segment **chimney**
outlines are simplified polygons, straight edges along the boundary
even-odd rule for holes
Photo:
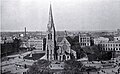
[[[26,26],[25,28],[25,38],[26,36]]]

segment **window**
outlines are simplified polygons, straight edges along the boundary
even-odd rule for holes
[[[48,34],[48,39],[52,39],[52,34],[50,34],[52,33]]]
[[[107,47],[106,50],[107,52]]]
[[[89,43],[86,44],[89,46]]]
[[[63,45],[63,50],[67,50],[67,45]]]
[[[52,54],[52,49],[51,51],[51,56]]]
[[[60,59],[61,61],[61,57],[60,55]]]
[[[112,44],[111,45],[112,47]]]
[[[107,47],[107,44],[106,45]]]
[[[66,57],[69,58],[69,56]]]
[[[111,50],[112,52],[112,47]]]

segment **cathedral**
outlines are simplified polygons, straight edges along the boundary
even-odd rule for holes
[[[52,10],[51,3],[50,5],[49,16],[49,20],[47,25],[46,40],[46,52],[45,56],[46,60],[53,61],[53,60],[57,60],[61,61],[70,60],[71,59],[70,54],[73,53],[73,54],[76,58],[76,52],[69,47],[71,46],[69,42],[66,38],[67,37],[56,37],[56,33],[53,19]]]

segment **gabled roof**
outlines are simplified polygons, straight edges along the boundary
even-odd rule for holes
[[[57,40],[57,46],[61,45],[61,42],[62,44],[64,40],[68,43],[70,44],[68,40],[67,41],[66,37],[58,37]]]
[[[71,44],[72,46],[73,42],[78,42],[79,41],[79,37],[77,36],[76,36],[73,38],[70,37],[70,36],[66,36],[68,37],[65,37],[70,44]],[[64,36],[61,36],[57,37],[57,44],[61,42],[63,40]]]

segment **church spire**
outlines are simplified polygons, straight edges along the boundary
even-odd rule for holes
[[[50,3],[49,16],[48,28],[50,28],[54,27],[53,17],[52,12],[52,8],[51,3]]]

